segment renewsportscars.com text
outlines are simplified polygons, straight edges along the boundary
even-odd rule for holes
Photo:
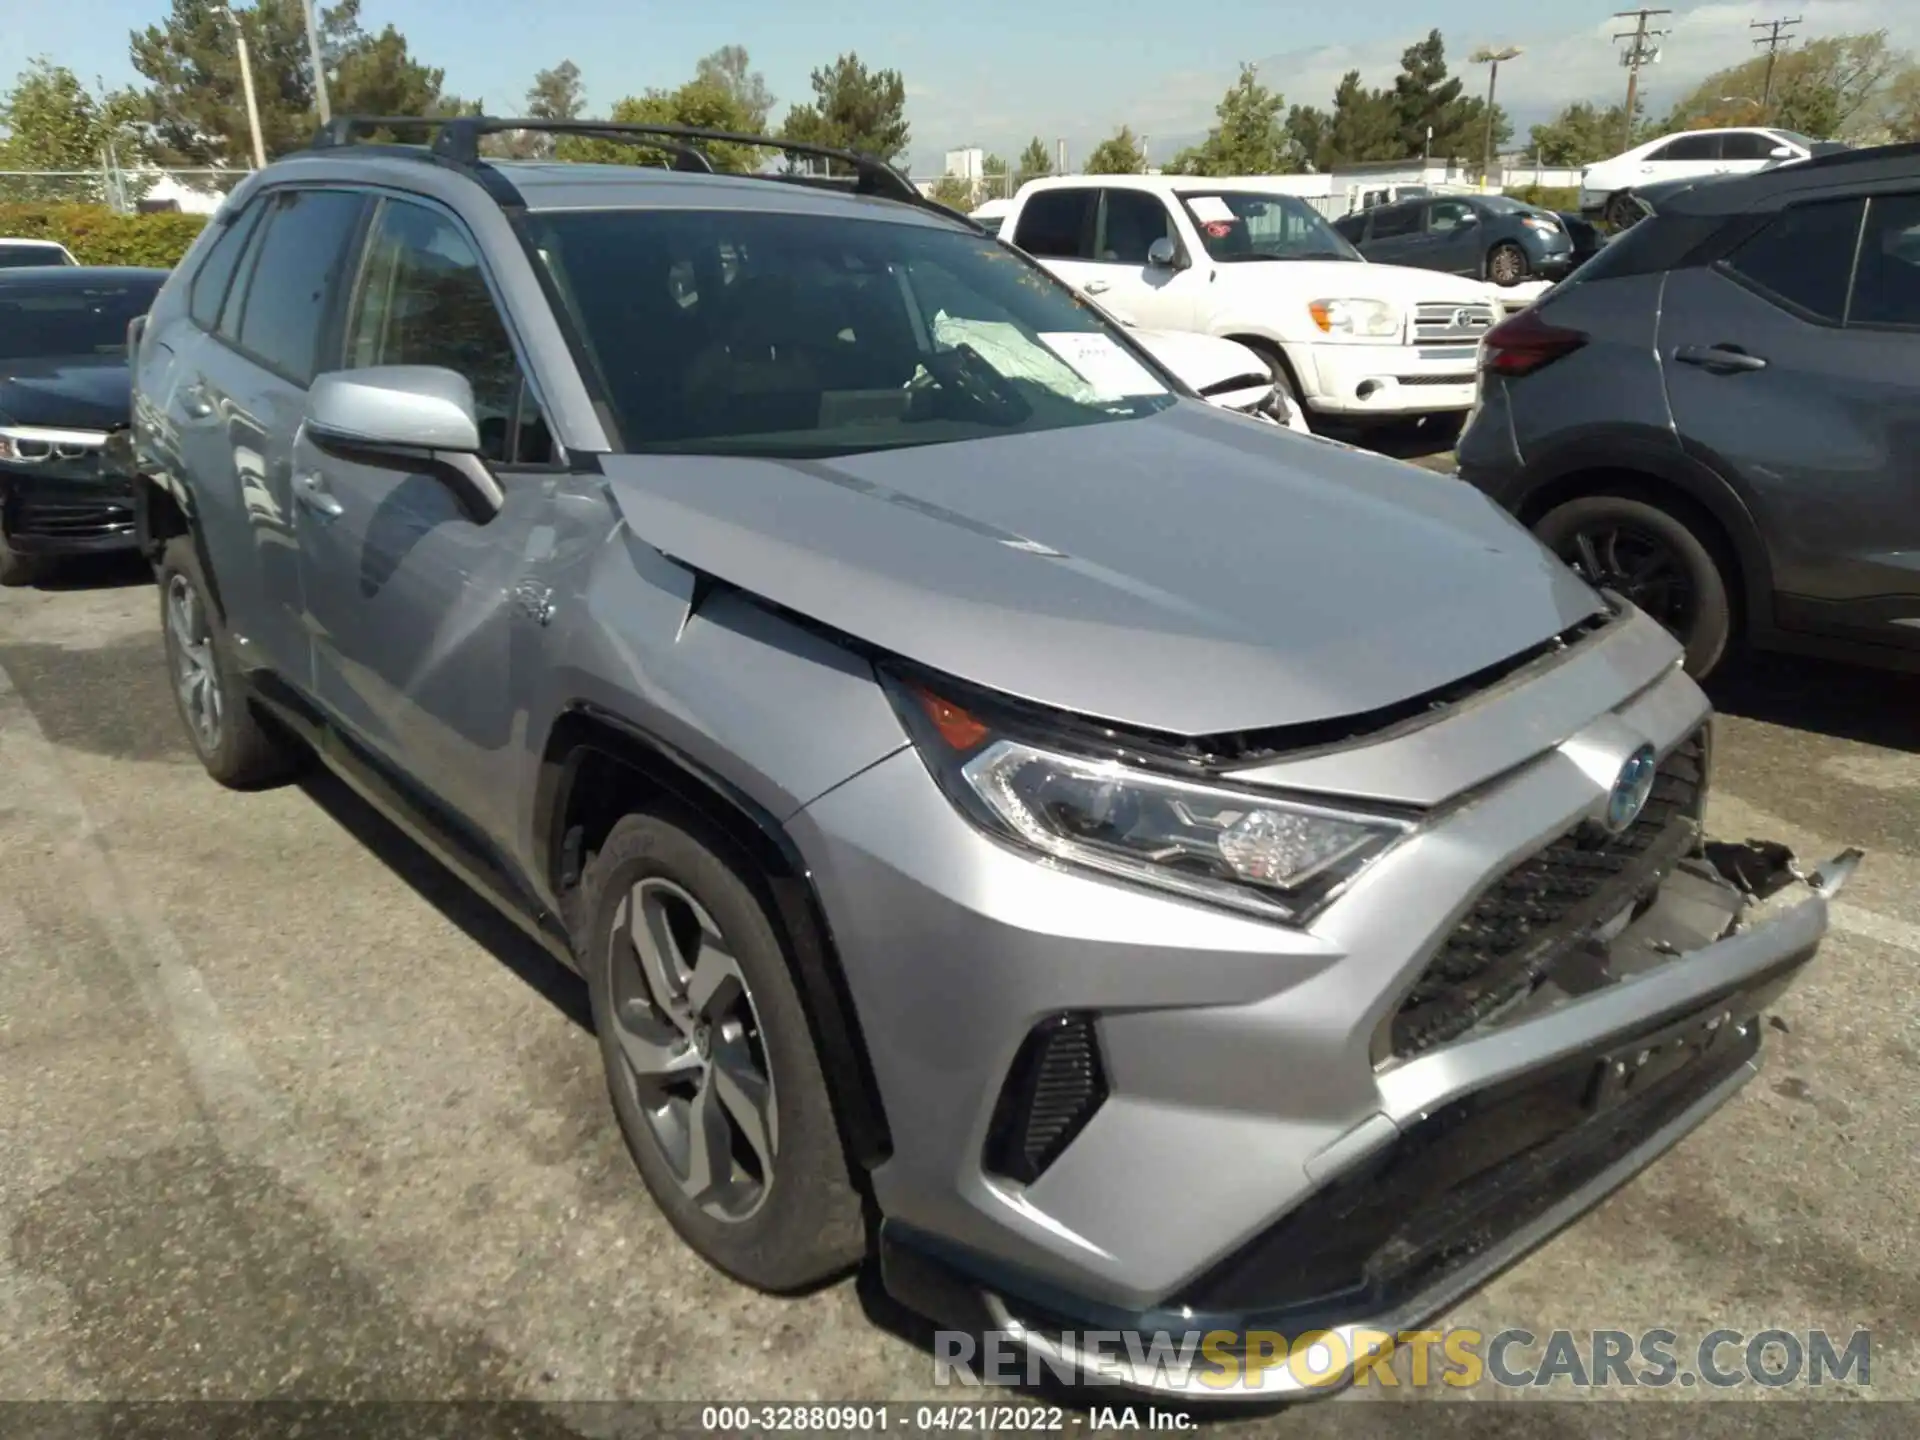
[[[1078,1366],[1043,1356],[1006,1332],[937,1331],[934,1348],[935,1385],[1100,1384],[1126,1379],[1178,1390],[1250,1390],[1332,1386],[1469,1389],[1487,1384],[1506,1389],[1814,1387],[1836,1384],[1871,1386],[1871,1332],[1768,1329],[1751,1333],[1721,1328],[1691,1337],[1669,1329],[1534,1332],[1518,1328],[1487,1332],[1463,1327],[1442,1330],[1309,1332],[1294,1336],[1268,1331],[1157,1332],[1081,1331],[1050,1337],[1083,1360]]]

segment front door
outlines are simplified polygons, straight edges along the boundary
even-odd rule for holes
[[[1466,200],[1436,199],[1426,203],[1425,240],[1416,263],[1422,268],[1478,277],[1483,269],[1482,253],[1485,243],[1481,216],[1476,207]]]
[[[1920,649],[1920,400],[1920,192],[1806,202],[1786,210],[1718,266],[1675,271],[1668,279],[1658,336],[1676,427],[1684,442],[1700,447],[1743,488],[1770,546],[1778,619],[1790,628],[1843,632],[1876,643]]]
[[[1150,192],[1116,187],[1103,190],[1093,265],[1088,267],[1090,277],[1084,288],[1096,298],[1145,328],[1178,330],[1194,329],[1206,273],[1181,239],[1164,197]],[[1177,262],[1170,266],[1149,264],[1149,253],[1156,240],[1172,241]]]
[[[428,364],[458,371],[472,384],[485,458],[498,472],[507,502],[495,515],[476,514],[433,466],[405,467],[340,459],[302,439],[294,458],[302,571],[320,703],[347,732],[414,780],[449,818],[496,840],[511,830],[505,787],[488,783],[515,739],[520,702],[513,680],[516,627],[541,623],[524,583],[541,560],[552,501],[542,468],[553,450],[473,244],[454,216],[424,202],[385,199],[375,213],[344,325],[341,368]]]

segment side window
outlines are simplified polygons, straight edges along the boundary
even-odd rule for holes
[[[1364,214],[1355,214],[1341,217],[1333,222],[1333,228],[1347,240],[1357,244],[1364,238],[1367,218]]]
[[[1647,159],[1661,161],[1708,161],[1721,158],[1721,135],[1709,132],[1699,132],[1678,137]]]
[[[299,385],[309,384],[314,375],[323,328],[331,303],[341,284],[351,241],[366,202],[360,194],[343,191],[289,191],[277,196],[248,282],[239,321],[238,346]]]
[[[1723,135],[1720,158],[1737,161],[1763,161],[1771,158],[1772,151],[1782,143],[1773,137],[1755,132],[1738,132]]]
[[[539,464],[554,458],[550,435],[527,394],[516,355],[471,241],[452,219],[431,208],[399,201],[385,201],[371,226],[357,289],[346,320],[344,366],[350,369],[384,365],[425,365],[451,369],[465,376],[472,387],[485,457],[501,464]],[[676,289],[670,274],[667,287],[674,303],[682,307],[698,303],[697,280],[689,266]]]
[[[1724,262],[1727,268],[1770,298],[1813,317],[1837,323],[1844,318],[1863,206],[1858,199],[1800,205],[1786,210],[1740,246]]]
[[[1848,322],[1852,324],[1920,327],[1920,193],[1874,198],[1862,238]]]
[[[189,309],[191,319],[204,329],[212,330],[217,327],[224,301],[249,239],[264,208],[261,203],[254,203],[229,220],[211,246],[191,282]]]
[[[1047,190],[1031,195],[1021,209],[1012,243],[1034,257],[1068,259],[1091,259],[1091,236],[1093,212],[1099,191],[1090,188]]]
[[[1449,235],[1465,225],[1473,223],[1474,209],[1464,201],[1441,200],[1430,202],[1427,208],[1427,231],[1432,234]]]
[[[1410,235],[1416,232],[1420,226],[1423,207],[1417,202],[1389,206],[1374,211],[1370,238],[1376,240]]]
[[[1140,191],[1115,188],[1106,191],[1097,259],[1103,262],[1144,266],[1148,259],[1148,251],[1155,239],[1176,238],[1167,209],[1160,197]]]

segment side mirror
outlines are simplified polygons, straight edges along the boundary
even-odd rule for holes
[[[504,492],[481,456],[481,441],[470,382],[456,371],[432,366],[387,366],[325,373],[315,378],[307,397],[304,428],[307,438],[322,451],[351,462],[390,467],[405,466],[436,475],[454,490],[478,522],[492,517],[504,502]]]
[[[1179,253],[1175,240],[1162,235],[1151,243],[1147,257],[1149,267],[1159,269],[1173,269],[1178,267]]]

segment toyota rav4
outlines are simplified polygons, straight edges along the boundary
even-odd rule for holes
[[[1407,1327],[1444,1308],[1605,1195],[1721,1105],[1755,1069],[1762,1008],[1815,953],[1855,851],[1808,875],[1769,847],[1707,848],[1701,830],[1712,753],[1708,706],[1660,625],[1588,587],[1479,492],[1202,403],[1092,305],[871,158],[813,150],[839,177],[714,173],[704,131],[628,127],[672,168],[486,162],[481,137],[538,122],[460,118],[421,148],[362,143],[351,119],[243,183],[164,288],[136,344],[139,522],[157,571],[165,648],[185,729],[214,779],[259,786],[315,755],[585,977],[618,1123],[653,1199],[694,1249],[740,1280],[779,1291],[821,1282],[876,1249],[892,1293],[948,1324],[1004,1330],[1058,1367],[1079,1367],[1078,1331]]]

